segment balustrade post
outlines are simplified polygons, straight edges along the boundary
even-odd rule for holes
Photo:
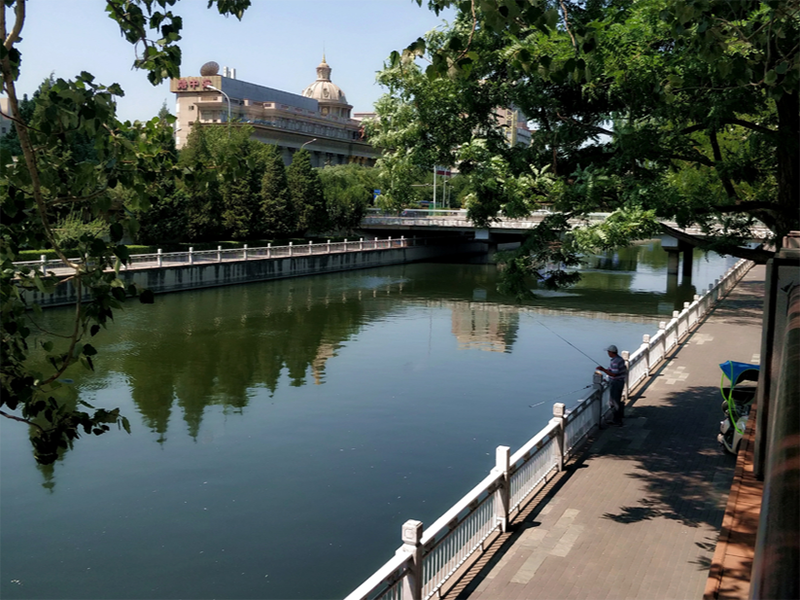
[[[40,257],[42,275],[45,276],[47,273],[46,255],[42,254]]]
[[[495,522],[500,524],[502,533],[506,533],[508,528],[508,520],[510,500],[510,478],[509,474],[510,466],[510,447],[506,446],[498,446],[496,449],[496,461],[495,470],[503,475],[499,486],[494,495],[494,500]]]
[[[557,450],[558,471],[562,472],[564,468],[565,448],[565,439],[566,413],[565,404],[561,403],[555,403],[553,406],[553,417],[550,422],[558,425],[555,442]]]
[[[189,264],[192,265],[194,264],[194,258],[193,251],[193,247],[190,247],[189,250]]]
[[[629,395],[629,383],[630,377],[626,376],[625,380],[625,384],[623,392],[623,397],[621,400],[624,404],[627,399]],[[629,369],[630,365],[629,360],[630,355],[629,351],[622,351],[621,356],[625,362],[626,366],[626,372],[629,373]]]
[[[359,250],[363,250],[363,238],[360,238],[359,243]]]
[[[243,260],[247,260],[248,258],[248,245],[246,244],[244,244],[243,249]]]
[[[392,246],[392,237],[390,236],[388,236],[387,248],[391,248]]]
[[[331,250],[330,245],[331,247],[331,242],[329,238],[327,241],[327,254],[330,254]]]
[[[645,362],[646,360],[647,374],[649,375],[651,370],[650,357],[650,334],[643,334],[643,345],[646,345]]]
[[[308,253],[309,255],[313,254],[313,250],[312,245],[313,245],[313,241],[309,241]]]
[[[405,236],[401,236],[400,239],[400,246],[402,247],[406,247],[406,243]]]
[[[267,248],[267,258],[271,258],[272,257],[272,253],[271,242],[269,242]]]
[[[158,249],[157,252],[157,264],[159,268],[163,266],[162,251],[162,249]]]
[[[415,520],[407,520],[402,527],[402,539],[403,545],[399,551],[412,556],[407,573],[402,582],[402,591],[401,598],[411,600],[422,600],[422,588],[423,572],[421,539],[423,530],[423,522]]]
[[[288,251],[288,255],[290,258],[293,254],[293,242],[290,241],[288,246],[289,246]]]
[[[222,248],[223,247],[219,246],[217,248],[217,262],[221,262],[222,261],[221,252]]]
[[[601,428],[603,420],[603,380],[602,373],[598,371],[593,372],[592,386],[598,396],[599,414],[597,424],[598,428]]]
[[[344,240],[343,247],[343,251],[346,252],[348,251],[348,246],[347,248],[348,240],[346,237]]]

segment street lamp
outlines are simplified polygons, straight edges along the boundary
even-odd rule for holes
[[[204,88],[209,89],[222,93],[225,97],[227,101],[228,113],[227,119],[228,127],[228,137],[230,137],[231,110],[230,99],[228,95],[220,89],[210,84],[206,84]]]
[[[316,139],[318,138],[314,138],[306,142],[301,145],[300,150],[301,150],[307,145],[319,140]]]

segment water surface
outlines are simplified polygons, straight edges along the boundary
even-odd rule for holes
[[[492,469],[496,445],[518,447],[537,432],[551,416],[553,401],[572,403],[587,391],[596,362],[608,363],[603,347],[611,343],[633,351],[682,302],[724,272],[734,260],[696,255],[692,283],[667,285],[665,253],[653,242],[591,260],[580,286],[518,305],[498,295],[493,266],[418,264],[158,296],[155,306],[130,305],[100,337],[96,373],[73,370],[68,394],[97,406],[120,407],[134,430],[82,439],[51,468],[35,465],[23,424],[0,421],[2,480],[0,487],[0,596],[7,598],[333,598],[346,595],[389,558],[400,544],[400,525],[410,517],[430,524]],[[69,316],[69,311],[55,309],[45,312],[45,326],[55,327]]]

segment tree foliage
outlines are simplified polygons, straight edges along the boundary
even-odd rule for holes
[[[435,12],[449,6],[458,10],[452,26],[430,32],[390,58],[378,78],[390,91],[379,103],[371,137],[383,148],[390,196],[405,193],[402,179],[415,168],[429,168],[434,164],[454,165],[469,179],[473,194],[467,204],[471,218],[480,226],[498,217],[524,213],[545,201],[563,215],[575,219],[594,211],[614,213],[614,218],[573,235],[566,220],[549,219],[541,226],[559,234],[538,234],[533,237],[552,250],[542,255],[527,243],[519,257],[523,273],[538,274],[547,258],[568,263],[581,252],[626,242],[659,231],[659,220],[698,225],[711,237],[693,241],[736,255],[764,260],[770,253],[750,251],[741,244],[750,237],[753,224],[764,223],[773,233],[774,244],[798,224],[800,193],[798,139],[799,28],[800,6],[797,2],[701,0],[584,1],[560,0],[432,0],[426,4]],[[508,146],[496,109],[518,107],[534,125],[531,147]]]
[[[260,203],[264,229],[268,236],[275,237],[285,237],[298,230],[298,215],[292,203],[287,180],[286,169],[281,152],[276,146],[266,146],[264,174],[262,181]]]
[[[299,149],[293,156],[286,174],[290,197],[290,201],[297,216],[297,228],[299,232],[304,233],[312,232],[321,233],[328,229],[328,224],[322,183],[317,172],[311,165],[310,153],[304,149]]]
[[[318,171],[324,193],[328,224],[331,230],[348,234],[358,228],[372,200],[375,189],[379,189],[379,169],[353,164],[326,167]]]
[[[15,89],[23,59],[18,47],[25,26],[27,1],[7,0],[0,7],[0,69],[3,93],[9,98],[9,116],[14,122],[22,157],[14,162],[8,147],[0,147],[0,263],[0,314],[2,329],[2,353],[0,363],[0,415],[29,423],[36,459],[45,465],[54,461],[60,448],[66,447],[82,434],[102,434],[113,424],[128,429],[128,421],[115,410],[96,409],[83,403],[76,408],[59,401],[56,390],[66,369],[77,362],[92,370],[96,350],[90,340],[113,319],[113,311],[122,307],[125,297],[140,292],[118,277],[118,267],[129,259],[126,247],[120,243],[125,233],[135,235],[139,223],[134,214],[149,207],[152,198],[161,197],[159,182],[175,172],[174,155],[168,149],[172,130],[156,118],[148,122],[122,123],[116,118],[114,98],[125,94],[117,84],[105,86],[83,71],[72,80],[54,79],[41,91],[32,114],[24,109]],[[170,12],[175,0],[106,0],[106,11],[119,25],[123,36],[140,50],[134,66],[145,69],[152,84],[179,75],[181,17]],[[73,328],[62,335],[39,331],[37,323],[38,307],[29,301],[31,290],[47,293],[68,282],[78,293]],[[67,254],[54,229],[60,215],[79,212],[87,220],[101,219],[107,225],[102,236],[89,232],[82,234],[75,249]],[[16,267],[13,262],[24,248],[53,248],[69,276],[57,278],[33,267]],[[211,0],[221,13],[240,16],[250,0]],[[34,343],[45,355],[44,367],[32,364],[28,359]],[[142,301],[152,301],[151,294],[141,294]],[[88,150],[82,154],[74,149],[81,145]]]

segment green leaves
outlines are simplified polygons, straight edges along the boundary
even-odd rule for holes
[[[0,361],[0,406],[19,411],[31,424],[31,439],[38,462],[49,464],[79,436],[79,430],[100,435],[114,422],[129,431],[131,425],[115,411],[98,410],[92,415],[72,408],[50,393],[61,384],[63,373],[77,362],[92,370],[98,350],[84,339],[96,336],[130,295],[138,294],[141,302],[152,303],[152,293],[127,286],[118,276],[119,267],[130,259],[128,249],[120,243],[126,232],[135,234],[139,227],[136,211],[148,208],[151,198],[164,195],[163,181],[173,180],[178,173],[169,115],[146,123],[121,123],[116,119],[114,97],[125,94],[117,83],[105,87],[85,70],[72,80],[48,78],[31,100],[14,101],[20,65],[19,39],[9,37],[0,48],[0,65],[14,120],[20,125],[12,144],[0,143],[0,329],[3,333]],[[181,17],[171,12],[176,0],[106,0],[106,13],[119,25],[122,35],[139,50],[134,65],[147,71],[151,83],[179,75]],[[74,325],[63,333],[37,333],[34,344],[44,350],[50,372],[32,372],[28,354],[33,339],[29,319],[38,319],[41,311],[28,305],[33,292],[51,294],[67,281],[80,293]],[[43,248],[61,258],[58,277],[39,264],[23,268],[13,263],[21,248]],[[250,0],[212,0],[220,13],[241,17]],[[16,11],[15,18],[25,20],[24,12]]]

